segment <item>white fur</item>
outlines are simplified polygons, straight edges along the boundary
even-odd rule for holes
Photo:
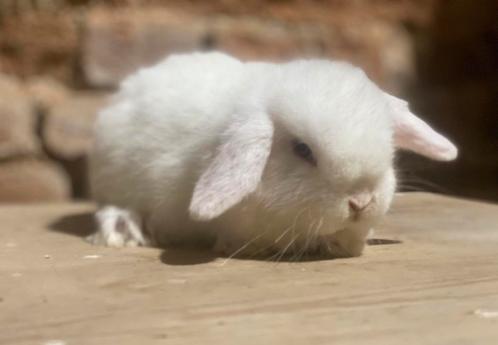
[[[102,206],[109,205],[131,211],[140,218],[143,229],[160,245],[193,240],[207,234],[218,238],[216,247],[230,253],[255,253],[299,254],[323,250],[338,256],[360,255],[368,232],[388,209],[395,189],[395,178],[392,165],[394,129],[402,116],[387,96],[370,81],[362,71],[348,64],[321,60],[302,60],[284,64],[244,63],[221,53],[174,55],[154,67],[141,70],[124,81],[112,104],[101,112],[96,125],[96,144],[92,162],[92,187],[96,199]],[[353,217],[348,204],[349,198],[369,192],[374,200],[358,217]],[[312,150],[317,163],[315,167],[293,154],[291,142],[296,139],[305,142]],[[426,141],[429,148],[420,153],[431,155],[431,136],[418,135],[418,143]],[[413,149],[408,142],[403,148]],[[404,126],[406,134],[411,126]]]
[[[131,246],[139,246],[148,244],[148,243],[141,229],[139,216],[134,212],[111,206],[106,206],[96,212],[95,217],[99,226],[99,230],[95,233],[87,238],[88,241],[94,244],[106,245],[114,247]]]

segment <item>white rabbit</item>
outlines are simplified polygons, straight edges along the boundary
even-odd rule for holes
[[[172,56],[155,66],[141,70],[124,81],[112,104],[101,112],[96,124],[96,144],[91,163],[92,190],[101,208],[97,213],[99,229],[91,238],[92,242],[112,246],[153,244],[163,246],[216,237],[216,249],[228,254],[261,255],[297,255],[324,251],[333,256],[358,256],[362,252],[367,234],[389,208],[396,186],[393,164],[395,147],[411,150],[437,160],[453,160],[457,154],[457,148],[409,111],[406,103],[381,91],[361,70],[346,63],[321,60],[300,60],[284,64],[244,63],[221,53],[197,53]]]

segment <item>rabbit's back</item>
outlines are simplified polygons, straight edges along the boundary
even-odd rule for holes
[[[143,69],[126,79],[110,105],[100,113],[96,125],[96,142],[91,164],[91,179],[92,191],[96,200],[101,203],[127,207],[143,213],[150,211],[167,196],[172,205],[180,205],[188,201],[189,193],[206,156],[209,156],[209,149],[214,146],[232,111],[234,99],[242,76],[243,64],[237,60],[219,53],[175,55],[152,67]],[[162,209],[168,209],[167,205],[161,205]]]

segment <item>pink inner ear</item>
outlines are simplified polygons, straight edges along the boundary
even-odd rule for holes
[[[273,125],[266,115],[255,114],[242,122],[236,122],[230,126],[224,136],[225,140],[221,145],[218,153],[211,163],[204,172],[195,186],[189,210],[192,218],[198,220],[208,220],[216,217],[240,201],[248,194],[254,191],[259,183],[271,149],[273,133]]]
[[[432,129],[428,124],[410,112],[407,102],[390,95],[386,94],[393,110],[394,136],[394,141],[396,146],[402,149],[410,150],[435,160],[446,161],[454,160],[457,156],[458,152],[457,148],[446,138]]]

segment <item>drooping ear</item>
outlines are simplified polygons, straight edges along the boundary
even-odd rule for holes
[[[409,109],[407,102],[389,94],[385,93],[392,110],[393,115],[394,133],[394,140],[396,147],[412,151],[419,154],[435,160],[446,161],[454,160],[458,154],[457,148],[446,138],[432,129],[429,125],[412,113]]]
[[[226,210],[240,201],[247,195],[255,190],[259,183],[271,149],[273,133],[273,125],[266,114],[257,114],[235,122],[226,130],[216,156],[201,176],[195,186],[189,209],[191,217],[197,220],[208,220],[220,215]]]

